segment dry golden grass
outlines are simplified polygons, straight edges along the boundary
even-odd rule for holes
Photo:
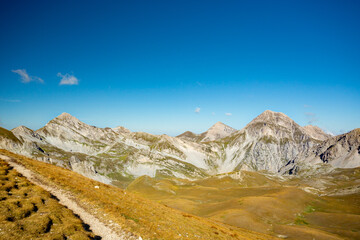
[[[229,177],[217,178],[213,177],[195,181],[175,179],[155,179],[148,177],[140,177],[128,186],[128,190],[142,196],[188,213],[222,222],[231,225],[263,233],[275,235],[285,235],[290,239],[343,239],[360,239],[360,194],[358,190],[350,194],[338,196],[320,196],[304,191],[303,188],[307,186],[305,182],[316,181],[323,183],[323,177],[328,178],[330,183],[327,192],[337,192],[342,189],[359,189],[359,182],[360,172],[358,168],[351,170],[340,170],[333,176],[328,175],[315,177],[310,179],[292,178],[285,181],[272,178],[267,180],[265,176],[255,172],[244,173],[240,181]]]
[[[0,159],[0,239],[5,239],[9,240],[14,239],[92,239],[95,237],[92,233],[85,230],[82,221],[77,217],[68,209],[61,205],[47,192],[41,188],[29,182],[27,179],[17,172],[5,162]]]
[[[75,198],[78,199],[80,205],[91,212],[96,213],[99,218],[106,220],[111,220],[123,227],[123,229],[140,236],[144,239],[167,239],[171,240],[176,239],[268,239],[274,239],[274,237],[227,225],[217,221],[203,218],[182,212],[143,198],[139,196],[110,185],[103,184],[84,177],[74,172],[45,163],[30,159],[4,150],[0,150],[0,154],[6,155],[18,163],[23,165],[27,168],[40,175],[43,181],[57,186],[72,193]],[[94,187],[99,185],[99,189]]]

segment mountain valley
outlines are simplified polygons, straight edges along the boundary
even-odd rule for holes
[[[338,136],[328,135],[318,127],[309,125],[302,127],[284,114],[267,110],[255,118],[242,129],[238,130],[218,122],[203,133],[197,134],[188,131],[176,137],[165,135],[155,135],[143,132],[132,132],[124,127],[108,128],[100,128],[86,124],[66,112],[48,122],[45,126],[35,131],[24,126],[17,127],[11,130],[0,128],[0,148],[73,171],[93,180],[118,187],[140,198],[144,198],[187,214],[237,228],[246,229],[270,236],[291,239],[360,239],[360,153],[360,133],[359,128]]]

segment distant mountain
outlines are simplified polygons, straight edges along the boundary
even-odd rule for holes
[[[313,137],[314,134],[305,129],[296,123],[285,114],[267,110],[255,118],[243,129],[234,133],[228,137],[220,140],[225,147],[220,159],[219,165],[220,167],[218,171],[221,173],[229,172],[233,170],[267,170],[271,172],[278,172],[288,161],[293,159],[302,152],[306,152],[315,145],[321,142],[318,138]],[[317,132],[317,134],[325,138],[326,134]]]
[[[307,174],[315,174],[319,172],[323,172],[323,169],[325,165],[329,168],[353,168],[360,167],[360,129],[358,128],[347,133],[337,136],[333,136],[318,144],[305,153],[299,155],[294,159],[290,161],[284,166],[281,168],[280,173],[283,174],[288,173],[292,174],[296,173]]]
[[[22,142],[10,131],[1,127],[0,128],[0,148],[7,149],[14,151],[19,148],[22,144]]]
[[[360,127],[347,133],[328,139],[315,148],[315,158],[320,158],[323,163],[328,163],[334,167],[341,168],[351,168],[360,167]]]
[[[303,127],[303,131],[304,129],[308,135],[315,139],[322,141],[324,141],[334,136],[330,135],[331,134],[326,134],[323,130],[316,126],[310,125],[306,125],[308,126]]]
[[[313,126],[301,127],[285,114],[267,110],[258,116],[242,129],[238,131],[220,122],[216,123],[205,132],[200,134],[186,132],[176,137],[164,135],[154,135],[142,132],[132,132],[124,127],[108,128],[100,128],[86,124],[68,113],[64,113],[48,122],[45,126],[36,131],[23,126],[18,127],[10,131],[0,128],[0,147],[47,162],[71,169],[84,175],[100,181],[122,186],[139,176],[146,175],[160,178],[172,176],[183,178],[196,179],[215,174],[230,172],[236,170],[248,170],[252,171],[265,170],[274,173],[294,173],[288,169],[292,166],[298,168],[304,166],[311,167],[314,161],[300,162],[313,156],[317,158],[321,155],[325,162],[332,163],[333,166],[342,166],[349,167],[359,157],[356,152],[357,142],[354,137],[337,140],[325,133],[320,128]]]
[[[196,134],[192,132],[188,131],[176,137],[183,139],[196,142],[205,142],[214,141],[228,136],[233,133],[237,131],[237,130],[221,122],[217,122],[205,132],[204,132],[200,134]]]

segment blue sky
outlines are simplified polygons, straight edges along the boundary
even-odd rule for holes
[[[360,1],[354,1],[130,1],[19,1],[13,0],[0,2],[0,126],[10,129],[22,124],[36,130],[63,112],[68,112],[86,123],[102,127],[124,126],[134,131],[143,131],[159,134],[177,135],[186,130],[203,132],[217,121],[221,121],[239,130],[266,109],[285,113],[302,126],[310,123],[337,134],[360,126]]]

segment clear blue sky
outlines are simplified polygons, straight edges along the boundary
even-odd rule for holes
[[[101,127],[122,125],[134,131],[145,131],[157,134],[166,133],[173,136],[189,129],[198,133],[204,131],[217,121],[221,121],[239,130],[266,109],[285,113],[301,125],[306,125],[310,122],[336,134],[360,127],[360,1],[341,0],[337,1],[264,1],[96,1],[29,1],[3,0],[0,5],[0,126],[10,129],[22,124],[36,130],[64,111],[87,123]]]

